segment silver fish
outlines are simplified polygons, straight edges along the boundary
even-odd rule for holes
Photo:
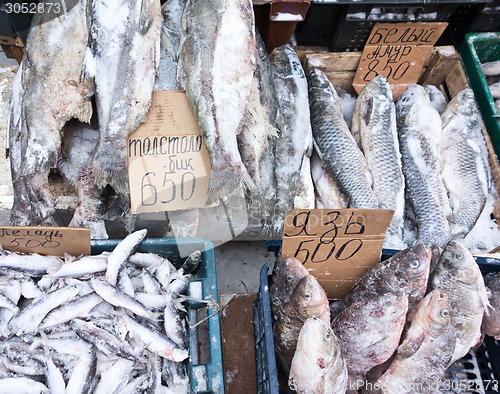
[[[433,276],[432,281],[432,287],[446,294],[451,308],[452,323],[455,328],[456,336],[456,345],[450,365],[467,354],[470,348],[479,342],[481,334],[480,332],[483,314],[488,314],[489,302],[483,277],[477,264],[468,249],[458,242],[450,241],[444,249]]]
[[[101,373],[99,381],[93,393],[96,394],[106,394],[119,392],[126,385],[134,367],[134,363],[133,361],[121,358],[117,358],[103,373]]]
[[[0,393],[5,394],[27,394],[25,393],[49,394],[49,389],[43,384],[39,382],[29,378],[25,377],[9,377],[0,379]]]
[[[284,213],[294,206],[296,195],[310,190],[310,170],[308,179],[302,180],[306,175],[306,169],[302,169],[304,160],[308,161],[311,155],[313,141],[312,137],[311,122],[308,101],[307,80],[297,54],[289,44],[273,50],[270,55],[273,76],[276,95],[283,120],[282,135],[276,140],[274,165],[277,191],[276,198],[274,225],[274,236],[280,235],[283,230]],[[314,204],[311,200],[309,208],[313,208]]]
[[[99,123],[100,139],[98,149],[93,162],[95,180],[98,186],[103,187],[110,184],[121,197],[129,195],[126,149],[127,137],[143,122],[149,109],[159,55],[161,20],[160,0],[129,1],[125,4],[119,0],[92,0],[91,27],[92,46],[85,59],[85,73],[94,79],[96,90],[96,101]]]
[[[49,389],[51,393],[61,394],[66,392],[66,383],[64,379],[63,375],[61,371],[54,363],[50,355],[46,355],[46,361],[45,359],[47,384]]]
[[[404,180],[399,149],[395,109],[391,88],[386,77],[382,75],[378,75],[367,83],[357,98],[354,106],[351,131],[355,135],[359,135],[359,145],[366,159],[367,166],[371,174],[373,185],[373,190],[379,202],[381,208],[395,210],[388,232],[403,239],[403,219],[405,203],[404,188]]]
[[[481,68],[485,76],[497,75],[500,74],[500,59],[496,61],[486,62],[481,64]]]
[[[116,355],[127,359],[134,360],[139,358],[140,352],[135,349],[129,344],[127,342],[121,341],[115,336],[106,330],[98,327],[93,322],[86,322],[80,319],[74,319],[70,322],[72,327],[78,336],[94,346],[102,353],[109,357]]]
[[[33,302],[25,308],[9,322],[8,326],[11,331],[18,336],[22,336],[34,334],[37,330],[39,325],[45,316],[52,310],[58,306],[70,300],[77,295],[81,288],[79,285],[69,285],[49,293]]]
[[[57,269],[62,265],[62,261],[58,257],[50,256],[44,256],[36,254],[26,255],[14,252],[0,257],[0,267],[5,268],[22,271],[26,274],[33,276],[38,274],[44,274],[53,269]]]
[[[123,269],[128,259],[135,251],[147,234],[147,230],[143,229],[130,234],[122,240],[108,256],[108,264],[106,272],[106,279],[111,285],[115,285],[117,281],[119,272]]]
[[[97,278],[92,278],[91,281],[92,286],[96,293],[104,299],[104,300],[112,305],[125,308],[140,316],[146,317],[151,320],[155,320],[155,315],[142,304],[134,298],[116,288],[103,279]]]
[[[66,124],[63,134],[61,152],[58,162],[58,168],[63,175],[73,186],[76,189],[78,197],[78,204],[68,227],[82,227],[91,228],[91,239],[107,239],[108,237],[104,221],[101,217],[104,207],[103,192],[101,192],[95,183],[92,167],[92,162],[95,155],[99,139],[99,133],[97,129],[90,125],[75,121]]]
[[[66,388],[66,393],[81,393],[85,394],[91,392],[96,372],[96,366],[97,362],[96,353],[92,345],[89,345],[87,349],[80,358],[74,368],[68,381]]]
[[[481,120],[478,108],[476,104],[473,91],[469,89],[465,89],[454,97],[441,116],[443,123],[441,152],[443,164],[442,178],[448,193],[451,208],[450,223],[452,235],[465,237],[475,225],[485,205],[491,181],[491,177],[487,149],[482,133]]]
[[[108,265],[107,260],[108,254],[101,254],[103,255],[91,256],[84,256],[73,262],[63,264],[55,270],[50,272],[47,276],[51,278],[59,279],[62,278],[73,278],[84,277],[90,275],[102,273],[106,271]]]
[[[350,198],[350,207],[369,209],[374,209],[379,207],[378,201],[371,187],[371,182],[368,177],[368,171],[365,159],[357,145],[343,118],[340,100],[335,90],[323,72],[314,68],[308,75],[311,116],[311,121],[316,150],[323,161],[329,173],[338,183],[342,191]]]
[[[448,216],[450,211],[449,203],[445,188],[440,176],[442,166],[440,152],[442,123],[438,112],[432,107],[423,87],[418,85],[411,85],[401,96],[396,105],[399,138],[403,169],[406,185],[406,195],[410,202],[416,217],[418,228],[418,238],[427,245],[436,244],[443,247],[451,238]]]
[[[169,359],[173,361],[180,362],[187,358],[188,354],[187,350],[181,349],[170,339],[158,331],[140,324],[134,319],[124,314],[121,319],[121,324],[123,324],[132,336],[144,344],[146,348],[162,357]]]
[[[85,0],[80,1],[70,9],[66,10],[64,2],[58,0],[45,12],[36,14],[27,40],[21,81],[24,93],[21,105],[22,107],[21,135],[14,130],[12,138],[19,138],[17,143],[21,143],[21,147],[12,147],[19,151],[12,156],[14,170],[18,172],[12,176],[15,187],[22,186],[17,192],[27,192],[31,203],[31,211],[17,212],[11,215],[12,223],[29,221],[30,225],[55,224],[51,216],[55,211],[56,199],[50,189],[48,182],[49,169],[56,166],[61,144],[61,131],[65,123],[73,117],[88,123],[92,113],[91,98],[93,91],[90,81],[80,77],[89,35],[88,14],[87,10],[90,3]],[[67,50],[67,42],[71,42],[71,52]],[[64,39],[54,39],[54,37],[64,37]],[[24,180],[18,181],[19,176]]]
[[[348,376],[345,361],[343,357],[340,342],[328,324],[318,318],[313,317],[306,320],[300,331],[296,350],[292,360],[289,378],[289,387],[299,393],[313,393],[317,394],[340,393],[345,393],[347,389],[347,380]]]

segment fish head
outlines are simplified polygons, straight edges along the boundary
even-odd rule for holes
[[[290,296],[300,280],[305,276],[309,274],[307,270],[299,260],[293,257],[289,257],[284,260],[276,263],[278,264],[273,282],[271,296],[273,304],[279,305],[287,300]]]
[[[340,352],[340,344],[338,339],[328,324],[317,317],[312,317],[307,319],[300,331],[299,339],[297,343],[297,349],[307,351],[311,355],[313,355],[317,365],[322,369],[327,368],[335,362]]]
[[[448,272],[449,277],[452,277],[459,282],[465,285],[472,285],[482,278],[482,275],[477,264],[468,249],[457,241],[450,241],[446,246],[439,261],[440,268]]]
[[[437,289],[434,289],[425,296],[409,317],[409,320],[414,324],[418,324],[431,336],[435,338],[443,334],[447,330],[451,323],[452,313],[448,300],[448,296],[443,292]]]
[[[321,70],[314,68],[309,72],[309,73],[307,78],[309,83],[309,87],[312,88],[327,89],[331,86],[330,82],[326,76]]]
[[[329,314],[329,305],[326,293],[314,276],[310,275],[305,275],[299,282],[293,292],[291,298],[295,304],[299,315],[306,319],[313,316],[323,317],[327,313]],[[329,322],[329,315],[328,320]]]
[[[379,74],[368,82],[365,86],[360,94],[361,95],[369,97],[377,96],[381,96],[388,97],[392,100],[392,91],[388,81],[387,77],[381,74]],[[365,91],[365,93],[362,92]]]
[[[429,274],[430,265],[432,254],[431,248],[422,243],[418,243],[413,246],[404,250],[396,255],[394,257],[396,268],[395,274],[399,277],[403,278],[413,283],[418,282],[419,289],[423,286],[425,290]]]

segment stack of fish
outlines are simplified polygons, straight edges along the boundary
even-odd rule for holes
[[[356,99],[350,131],[344,119],[341,100],[323,72],[314,68],[308,75],[312,126],[317,156],[313,157],[312,173],[317,195],[317,206],[327,208],[381,208],[394,210],[394,216],[389,228],[385,248],[404,248],[417,240],[442,247],[452,239],[464,239],[472,229],[483,211],[492,184],[486,146],[482,133],[480,117],[471,89],[467,89],[456,95],[448,106],[442,93],[436,87],[409,86],[395,105],[387,78],[381,74],[371,80]],[[415,237],[413,227],[418,229]]]
[[[500,59],[495,61],[487,62],[481,64],[481,68],[485,77],[491,94],[494,100],[498,110],[500,113]]]
[[[167,259],[154,254],[133,253],[146,234],[144,229],[130,235],[120,242],[112,252],[99,255],[74,257],[66,256],[64,261],[57,257],[33,254],[28,255],[0,250],[0,268],[3,276],[0,280],[0,333],[2,340],[1,347],[0,392],[75,393],[152,392],[189,393],[189,381],[185,361],[188,357],[186,315],[182,304],[192,273],[201,262],[201,252],[194,252],[177,271]]]
[[[270,292],[273,317],[276,354],[283,371],[289,374],[289,386],[299,393],[342,393],[363,389],[383,393],[424,393],[438,391],[446,370],[453,363],[467,354],[472,347],[480,342],[482,326],[494,327],[499,316],[491,318],[487,292],[481,272],[470,252],[456,241],[450,241],[440,255],[436,247],[432,249],[419,243],[378,264],[356,283],[344,297],[330,305],[330,326],[324,324],[323,299],[313,294],[321,294],[320,290],[299,291],[299,284],[309,276],[298,260],[291,258],[277,263]],[[498,293],[498,284],[492,285]],[[493,333],[491,328],[486,333]]]

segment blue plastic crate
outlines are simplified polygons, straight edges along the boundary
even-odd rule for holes
[[[446,383],[450,389],[445,392],[458,394],[467,393],[491,394],[500,392],[500,342],[491,337],[486,337],[481,347],[474,352],[472,350],[462,359],[453,364],[448,370],[449,376]],[[276,366],[276,362],[270,305],[268,268],[265,264],[260,271],[260,285],[254,307],[255,351],[257,378],[257,394],[289,394],[294,393],[288,389],[279,390],[278,381],[279,373]],[[483,275],[500,271],[500,259],[474,256],[480,268]],[[272,240],[265,243],[269,252],[273,252],[277,257],[281,249],[281,241]],[[388,249],[382,249],[381,261],[385,260],[396,254],[400,250]]]
[[[138,248],[136,252],[147,253],[154,253],[167,258],[178,268],[184,260],[180,255],[179,250],[192,252],[198,250],[202,250],[202,260],[191,283],[201,283],[203,299],[217,303],[218,299],[214,247],[212,243],[202,238],[180,238],[174,239],[158,238],[156,239],[144,239]],[[221,333],[219,317],[214,309],[207,309],[208,322],[210,361],[204,364],[200,364],[200,356],[198,346],[198,333],[197,328],[189,328],[189,362],[191,393],[202,394],[206,393],[223,394],[224,390],[221,343]],[[105,251],[112,251],[121,240],[92,240],[91,245],[91,254],[99,254]],[[194,326],[197,322],[197,310],[205,305],[201,303],[188,302],[187,308],[189,325]]]

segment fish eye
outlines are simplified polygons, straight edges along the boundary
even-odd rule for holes
[[[463,258],[463,254],[459,252],[455,253],[455,258],[459,260],[462,260]]]
[[[309,293],[304,293],[303,297],[306,299],[310,299],[311,298],[311,294]]]
[[[326,333],[324,337],[326,341],[330,342],[329,341],[331,340],[331,336],[330,333]]]
[[[419,265],[419,261],[417,260],[411,260],[409,264],[410,267],[413,268],[417,268]]]
[[[287,277],[286,277],[288,281],[290,281],[294,278],[293,277],[292,275],[287,275]]]
[[[449,311],[445,309],[441,311],[441,316],[444,317],[448,317],[449,315]]]

